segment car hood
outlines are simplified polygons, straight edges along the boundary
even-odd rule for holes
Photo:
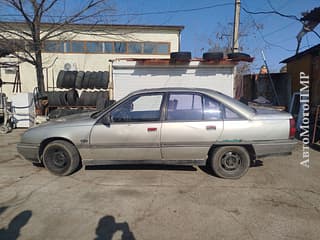
[[[21,142],[30,143],[35,143],[39,144],[44,139],[52,137],[59,137],[63,138],[68,139],[77,143],[78,140],[88,137],[88,133],[89,133],[96,120],[90,117],[91,113],[87,112],[87,113],[76,114],[59,118],[57,119],[48,121],[48,122],[37,125],[34,127],[30,128],[22,134],[21,138]]]
[[[48,127],[50,126],[55,127],[74,126],[84,125],[91,124],[96,120],[90,117],[93,113],[94,112],[84,112],[86,113],[73,114],[68,116],[64,116],[56,119],[50,119],[50,120],[46,122],[35,126],[34,128]]]

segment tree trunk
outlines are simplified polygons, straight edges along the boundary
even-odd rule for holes
[[[35,16],[32,25],[33,30],[32,32],[34,44],[35,58],[36,62],[35,63],[36,72],[38,89],[40,93],[44,93],[45,89],[44,82],[43,68],[42,61],[42,51],[41,49],[42,45],[40,35],[40,27],[41,21],[39,11],[39,7],[36,1],[33,2]]]
[[[44,93],[45,92],[44,79],[42,63],[41,49],[35,49],[35,54],[36,62],[35,66],[36,70],[37,83],[38,89],[40,93]]]

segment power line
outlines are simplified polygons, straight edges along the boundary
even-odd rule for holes
[[[252,11],[246,11],[244,10],[244,11],[252,20],[261,38],[267,45],[275,47],[280,48],[289,52],[293,52],[296,51],[292,49],[288,49],[280,45],[272,43],[265,39],[265,37],[262,33],[260,29],[255,20],[250,12]],[[240,8],[245,9],[246,8],[242,7]]]
[[[105,16],[111,17],[115,17],[132,16],[138,16],[155,15],[170,14],[188,12],[200,11],[204,10],[211,9],[219,7],[228,6],[234,5],[234,3],[220,3],[222,4],[218,4],[210,5],[202,7],[185,9],[168,10],[164,11],[155,11],[139,13],[131,13],[111,14]],[[2,16],[9,17],[19,17],[22,15],[14,14],[2,14]],[[45,17],[71,17],[71,16],[64,15],[66,16],[60,15],[49,15]],[[100,16],[104,16],[102,15],[97,15]]]
[[[297,16],[293,15],[287,15],[274,10],[272,11],[259,11],[255,12],[247,10],[245,7],[241,7],[246,13],[254,15],[265,14],[274,14],[284,17],[299,21],[300,22],[301,22],[299,18]]]
[[[296,23],[294,22],[292,22],[282,27],[268,33],[264,34],[264,37],[266,37],[278,32],[282,30],[287,28],[292,25]]]

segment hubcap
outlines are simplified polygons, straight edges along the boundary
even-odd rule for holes
[[[63,148],[57,147],[52,147],[49,151],[48,149],[47,157],[48,155],[49,165],[51,161],[52,168],[53,167],[59,169],[63,169],[68,163],[69,159],[69,155],[68,154]]]
[[[224,170],[231,171],[237,170],[240,167],[241,163],[241,157],[238,153],[234,152],[227,152],[222,156],[221,161],[221,166]]]
[[[60,168],[65,166],[66,162],[67,162],[65,153],[62,151],[58,151],[54,153],[54,157],[53,159],[54,163],[57,167],[61,167]]]

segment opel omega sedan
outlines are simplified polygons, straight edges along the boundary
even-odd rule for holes
[[[35,163],[42,163],[52,173],[58,175],[68,175],[72,173],[82,165],[139,164],[208,165],[217,176],[224,178],[239,178],[246,173],[251,163],[258,157],[271,154],[290,153],[294,146],[295,125],[292,116],[288,113],[271,110],[256,110],[238,101],[219,92],[207,89],[171,88],[141,90],[134,92],[108,108],[98,112],[73,115],[56,119],[29,129],[22,135],[21,140],[17,147],[19,153],[29,160]]]

